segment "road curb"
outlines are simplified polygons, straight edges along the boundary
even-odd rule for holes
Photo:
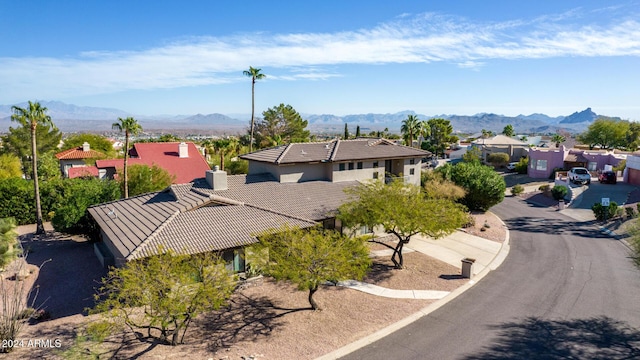
[[[373,333],[322,356],[316,358],[316,360],[333,360],[347,355],[380,339],[418,320],[443,306],[457,297],[473,286],[480,280],[492,271],[498,268],[506,258],[510,250],[510,233],[504,222],[496,214],[490,213],[497,217],[506,230],[505,239],[500,249],[489,264],[479,273],[475,275],[473,279],[453,291],[443,298],[432,303],[417,312],[406,317],[388,326]]]

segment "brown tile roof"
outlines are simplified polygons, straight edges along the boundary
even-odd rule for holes
[[[399,145],[385,139],[355,139],[353,140],[334,140],[327,142],[303,143],[294,143],[273,148],[258,151],[240,156],[243,159],[277,164],[300,163],[346,161],[373,159],[398,158],[411,157],[422,157],[431,156],[430,152],[405,146]]]
[[[213,191],[203,178],[188,184],[171,185],[165,192],[147,194],[96,206],[89,208],[89,212],[127,260],[151,255],[159,245],[190,253],[211,251],[242,246],[256,241],[252,234],[287,224],[304,227],[312,226],[317,221],[329,217],[348,197],[342,190],[358,182],[333,183],[325,181],[315,181],[281,184],[268,175],[235,175],[227,177],[228,190]]]
[[[81,146],[76,148],[72,148],[55,154],[56,158],[60,160],[68,160],[87,159],[104,157],[105,155],[100,152],[95,150],[83,151],[83,147]]]
[[[178,214],[168,226],[164,226],[155,236],[150,237],[146,243],[131,254],[129,259],[134,259],[154,255],[159,246],[184,253],[192,254],[220,250],[253,244],[258,241],[254,236],[265,230],[278,228],[286,224],[293,226],[306,227],[314,226],[315,222],[305,221],[273,213],[249,206],[239,206],[208,206]]]

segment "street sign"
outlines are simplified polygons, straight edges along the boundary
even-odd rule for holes
[[[601,201],[601,205],[604,206],[609,206],[610,202],[610,198],[602,198]]]

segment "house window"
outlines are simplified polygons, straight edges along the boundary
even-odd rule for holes
[[[374,172],[373,175],[373,179],[378,179],[379,175],[379,174],[378,172]]]
[[[536,170],[546,171],[547,169],[547,160],[537,160],[536,165]]]
[[[345,171],[345,163],[340,163],[339,166],[339,171]]]
[[[415,159],[410,159],[409,162],[410,165],[414,165],[415,163]]]
[[[414,175],[415,173],[415,169],[411,168],[413,169],[410,169],[410,175]]]
[[[379,166],[379,165],[378,161],[374,161],[376,162],[373,162],[373,166],[374,168],[378,168]]]
[[[536,160],[530,160],[530,167],[531,169],[535,169],[536,165]]]
[[[351,170],[355,169],[354,168],[354,163],[349,163],[348,165],[348,169]]]
[[[357,162],[357,169],[363,169],[363,162]]]
[[[225,262],[227,269],[234,272],[241,272],[245,271],[245,258],[243,249],[233,249],[231,250],[226,250],[222,252],[222,257]]]
[[[369,234],[373,233],[373,231],[369,226],[365,225],[363,226],[361,226],[357,231],[357,235],[362,235]]]
[[[596,171],[597,169],[597,162],[588,162],[588,170],[591,171]]]

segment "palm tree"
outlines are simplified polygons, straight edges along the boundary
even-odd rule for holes
[[[124,118],[118,118],[118,122],[112,124],[112,129],[125,132],[124,160],[124,167],[123,171],[124,181],[124,198],[128,198],[128,174],[127,170],[128,164],[129,139],[130,135],[135,135],[139,134],[142,130],[141,125],[132,117]]]
[[[560,148],[559,147],[562,142],[566,141],[566,138],[563,136],[559,134],[554,134],[551,139],[551,140],[554,144],[555,142],[556,148]]]
[[[213,142],[213,146],[215,150],[219,153],[220,157],[220,170],[224,170],[224,159],[225,153],[229,152],[227,151],[232,151],[235,144],[229,139],[218,139]]]
[[[250,66],[249,70],[243,71],[243,74],[252,78],[252,111],[251,120],[250,135],[249,152],[252,152],[252,148],[254,137],[254,120],[255,98],[255,86],[256,80],[264,79],[266,75],[260,73],[261,69],[257,68],[254,68]]]
[[[23,108],[16,106],[12,106],[13,115],[11,116],[11,120],[19,123],[24,127],[29,127],[31,132],[32,171],[33,175],[34,189],[36,204],[36,234],[40,234],[44,233],[44,229],[40,198],[37,168],[37,158],[36,129],[38,125],[50,126],[55,128],[50,116],[46,114],[47,108],[42,106],[37,102],[33,103],[29,100],[28,104],[28,108]]]
[[[413,141],[416,136],[420,133],[421,127],[421,123],[416,115],[408,115],[407,119],[403,120],[401,128],[401,131],[406,139],[408,140],[408,146],[413,147]]]

